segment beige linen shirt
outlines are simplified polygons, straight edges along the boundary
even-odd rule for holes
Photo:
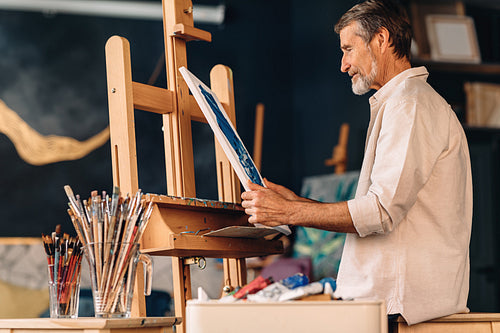
[[[389,81],[370,98],[371,114],[363,162],[355,198],[347,202],[357,234],[348,234],[338,274],[336,297],[360,299],[385,299],[388,314],[399,313],[411,324],[454,313],[468,311],[466,306],[469,284],[469,246],[472,218],[472,186],[470,161],[467,141],[461,125],[452,109],[426,81],[429,72],[423,67],[407,69]]]

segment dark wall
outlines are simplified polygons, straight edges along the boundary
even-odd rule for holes
[[[295,134],[291,131],[294,118],[291,96],[292,92],[293,72],[291,68],[291,37],[290,6],[289,1],[225,1],[227,8],[227,15],[223,27],[198,26],[212,33],[212,43],[196,42],[188,43],[188,67],[207,84],[209,80],[209,70],[215,65],[220,63],[229,66],[233,71],[237,126],[237,131],[251,154],[253,150],[255,111],[258,102],[265,104],[265,113],[264,144],[262,154],[262,175],[274,181],[290,185],[292,177],[292,168],[290,162],[295,150],[291,143]],[[195,164],[197,171],[197,179],[204,179],[204,183],[197,182],[197,194],[202,197],[216,198],[215,182],[215,169],[207,170],[206,165],[215,166],[214,162],[207,162],[208,153],[213,153],[212,143],[202,139],[204,135],[195,135]],[[205,184],[209,171],[213,185]],[[201,134],[207,131],[210,137],[211,132],[206,125]]]
[[[363,96],[357,96],[352,93],[350,78],[346,73],[341,73],[340,66],[342,55],[338,36],[334,31],[334,25],[343,13],[355,4],[355,1],[318,1],[313,3],[295,0],[292,4],[293,39],[292,44],[293,98],[293,109],[295,117],[293,143],[295,149],[294,160],[294,173],[293,188],[299,191],[302,177],[333,172],[332,167],[324,167],[324,160],[331,157],[333,147],[337,144],[340,125],[345,122],[349,123],[350,129],[348,152],[348,170],[358,170],[361,166],[364,144],[365,134],[369,119],[368,99],[370,94]]]
[[[40,13],[0,11],[0,98],[34,129],[43,135],[59,135],[84,140],[106,128],[108,120],[104,45],[113,34],[126,37],[131,44],[132,72],[134,81],[147,83],[164,51],[162,22],[69,15],[45,15]],[[251,153],[253,146],[255,107],[259,101],[266,105],[266,119],[262,169],[262,174],[279,183],[291,184],[292,174],[291,161],[294,150],[291,129],[293,120],[291,94],[293,73],[290,69],[290,7],[288,1],[255,1],[249,2],[227,1],[227,18],[222,26],[198,25],[213,34],[213,43],[189,42],[188,47],[188,62],[190,70],[209,85],[209,69],[220,63],[230,66],[234,73],[235,94],[238,132]],[[87,198],[94,189],[112,191],[110,147],[108,143],[81,159],[38,166],[28,164],[18,156],[13,144],[5,135],[0,134],[0,222],[2,226],[0,236],[35,236],[52,231],[56,224],[63,224],[65,230],[73,230],[66,212],[67,206],[63,186],[68,183],[83,198]],[[136,127],[139,167],[139,185],[145,192],[166,193],[161,116],[136,111]],[[203,198],[217,199],[212,132],[206,125],[195,125],[194,132],[197,196]],[[154,85],[166,87],[164,71]]]

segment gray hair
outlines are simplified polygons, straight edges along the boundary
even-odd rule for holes
[[[389,31],[389,38],[390,46],[394,46],[395,53],[398,58],[407,58],[409,61],[411,56],[410,49],[411,49],[412,33],[411,25],[405,8],[400,4],[391,0],[369,0],[356,5],[346,12],[340,19],[335,26],[335,31],[338,35],[342,29],[356,21],[358,26],[356,34],[360,36],[367,45],[379,30],[382,26]]]

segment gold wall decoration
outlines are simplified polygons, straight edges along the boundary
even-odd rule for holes
[[[63,161],[80,159],[100,147],[110,139],[109,126],[94,136],[84,141],[80,141],[73,138],[53,135],[43,136],[27,124],[16,112],[11,109],[0,99],[0,133],[4,133],[13,143],[19,156],[26,162],[33,165],[43,165]]]

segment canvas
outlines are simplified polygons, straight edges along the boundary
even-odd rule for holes
[[[215,136],[223,149],[245,190],[250,190],[246,182],[249,180],[258,185],[264,186],[263,180],[249,153],[248,152],[217,97],[210,89],[185,67],[180,67],[179,70],[208,122]],[[273,228],[287,235],[291,233],[289,226],[280,226]]]
[[[254,183],[264,186],[262,178],[251,157],[227,115],[217,97],[211,90],[185,67],[178,68],[201,109],[217,139],[224,151],[243,186],[248,191],[247,180],[251,180]]]

